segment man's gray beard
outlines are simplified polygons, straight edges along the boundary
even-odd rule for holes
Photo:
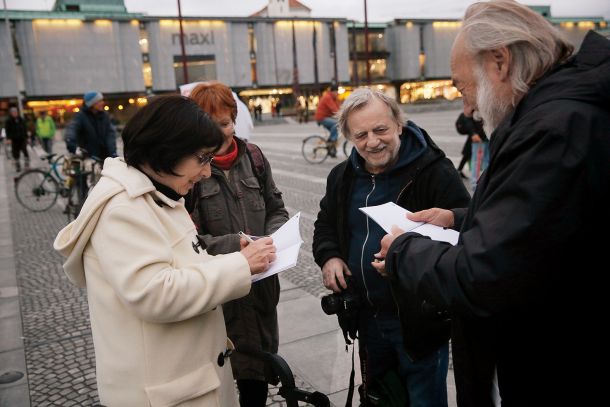
[[[496,95],[492,84],[488,77],[481,67],[477,67],[475,72],[477,79],[477,95],[476,99],[477,105],[477,111],[475,111],[473,117],[477,120],[482,120],[484,129],[487,136],[490,137],[492,133],[513,108],[512,103],[503,100]]]

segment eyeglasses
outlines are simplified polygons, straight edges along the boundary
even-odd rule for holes
[[[194,153],[195,157],[198,159],[200,166],[204,166],[211,163],[213,161],[214,157],[214,155],[210,153],[204,154],[206,153],[199,155],[201,154]]]

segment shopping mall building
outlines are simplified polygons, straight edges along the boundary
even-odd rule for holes
[[[296,98],[313,110],[320,90],[331,84],[341,85],[340,91],[371,83],[404,103],[415,103],[436,98],[452,99],[460,95],[451,85],[449,59],[450,49],[460,25],[460,20],[399,18],[387,23],[365,24],[339,18],[311,18],[309,7],[295,0],[271,0],[267,7],[248,17],[183,17],[181,34],[178,16],[152,16],[128,12],[122,0],[56,0],[52,11],[29,11],[7,10],[0,22],[0,117],[4,116],[9,106],[21,103],[26,111],[50,110],[59,121],[67,119],[82,104],[81,95],[88,90],[100,90],[107,96],[108,110],[118,119],[126,119],[151,95],[175,92],[185,82],[184,61],[189,82],[217,80],[230,86],[250,105],[261,104],[265,113],[280,99],[288,115],[294,107]],[[570,40],[578,47],[588,29],[607,30],[607,22],[601,17],[553,18],[548,7],[533,7],[567,34]]]

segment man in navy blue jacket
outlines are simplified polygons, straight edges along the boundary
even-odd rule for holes
[[[324,285],[337,293],[346,288],[346,275],[351,275],[351,280],[361,298],[360,318],[358,325],[361,363],[366,364],[364,381],[371,386],[391,371],[396,372],[411,406],[447,406],[446,380],[448,357],[447,343],[449,335],[448,322],[442,318],[420,316],[412,319],[408,330],[401,331],[396,302],[391,293],[388,281],[373,268],[374,254],[379,251],[381,238],[386,234],[381,227],[364,215],[358,208],[394,202],[411,211],[418,211],[431,205],[446,208],[466,205],[470,197],[452,163],[423,130],[412,122],[405,122],[397,102],[378,91],[363,88],[355,91],[345,100],[340,111],[338,125],[341,132],[356,146],[348,160],[336,166],[328,176],[326,194],[320,203],[320,210],[315,225],[313,247],[314,259],[322,269]]]
[[[66,140],[68,146],[75,146],[85,149],[88,155],[103,160],[108,157],[117,157],[116,144],[116,135],[109,116],[104,110],[104,98],[102,92],[92,91],[84,94],[84,103],[79,113],[75,116],[74,121],[70,126],[71,136],[75,138],[75,143],[71,140]]]

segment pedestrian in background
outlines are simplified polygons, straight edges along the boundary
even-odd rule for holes
[[[355,148],[349,158],[330,172],[314,229],[313,246],[314,259],[321,268],[325,287],[337,293],[351,288],[350,292],[357,292],[360,299],[358,329],[360,356],[366,392],[362,405],[370,405],[375,390],[378,398],[385,400],[389,392],[402,393],[409,406],[447,407],[447,387],[449,325],[445,318],[418,316],[401,328],[397,305],[410,299],[393,297],[387,280],[372,267],[385,231],[357,208],[393,202],[412,211],[435,206],[447,208],[466,205],[470,197],[453,165],[422,128],[410,121],[406,121],[397,102],[380,91],[362,88],[354,91],[344,102],[339,114],[339,124],[342,134],[353,143]]]
[[[167,96],[154,99],[135,114],[122,132],[125,158],[107,159],[100,180],[91,191],[77,219],[59,232],[53,247],[67,258],[63,268],[71,282],[87,289],[92,334],[95,351],[97,387],[101,404],[108,406],[237,406],[237,399],[228,357],[233,348],[226,335],[221,304],[248,294],[251,286],[251,275],[264,272],[275,258],[275,249],[270,238],[261,239],[231,254],[213,257],[198,246],[195,226],[184,206],[184,197],[197,181],[210,176],[210,163],[224,139],[214,122],[190,99],[180,96]]]
[[[237,234],[241,231],[251,235],[264,236],[273,233],[289,219],[281,194],[274,182],[270,165],[258,146],[243,141],[235,136],[235,122],[238,110],[230,88],[218,82],[207,82],[199,85],[193,89],[190,96],[204,111],[208,113],[223,133],[223,144],[215,154],[210,177],[201,180],[194,190],[195,199],[193,217],[199,229],[199,240],[207,252],[214,255],[239,251],[249,243]],[[276,274],[253,283],[250,295],[225,303],[223,309],[229,338],[234,342],[238,351],[232,358],[233,375],[236,379],[242,407],[262,407],[266,405],[269,376],[263,360],[240,353],[240,349],[277,353],[279,342],[277,307],[280,293],[279,279]]]
[[[470,168],[470,161],[472,154],[472,141],[469,130],[470,121],[466,117],[462,111],[455,123],[456,130],[459,134],[467,136],[466,138],[461,152],[462,156],[461,160],[457,168],[457,170],[462,178],[468,178],[463,172],[464,167],[468,162]]]
[[[487,167],[489,163],[489,141],[483,127],[482,121],[467,116],[462,112],[456,122],[456,130],[462,134],[467,135],[467,139],[464,145],[462,152],[463,157],[457,169],[463,178],[467,177],[461,172],[466,162],[469,161],[471,186],[473,191],[476,187],[477,182],[483,172]]]
[[[40,115],[36,121],[36,134],[40,140],[43,150],[48,154],[52,154],[52,149],[53,139],[55,135],[56,129],[55,123],[52,117],[46,113],[48,111],[43,110]]]
[[[327,141],[331,144],[329,151],[329,155],[332,157],[336,157],[336,142],[338,138],[337,120],[335,116],[339,109],[337,88],[334,84],[325,91],[318,103],[315,114],[315,118],[318,124],[326,128],[330,133]]]
[[[76,138],[76,146],[85,150],[87,154],[102,160],[108,157],[117,157],[116,140],[116,134],[108,113],[104,111],[105,104],[102,92],[92,91],[84,94],[82,107],[73,120],[74,122],[71,130]]]
[[[20,160],[22,154],[23,156],[24,166],[27,170],[29,167],[29,155],[27,150],[28,136],[27,124],[24,118],[19,113],[18,109],[12,106],[9,110],[9,117],[5,123],[6,137],[11,146],[14,168],[16,172],[21,172],[21,165]]]
[[[431,240],[415,233],[384,236],[382,255],[398,298],[413,298],[412,308],[400,307],[402,318],[424,306],[438,312],[449,312],[452,322],[452,346],[458,406],[493,406],[523,406],[596,405],[607,396],[599,375],[600,350],[606,346],[607,289],[603,264],[607,264],[610,194],[610,41],[591,30],[574,56],[573,47],[542,15],[514,1],[499,0],[472,4],[467,10],[453,46],[451,60],[453,82],[463,96],[465,115],[479,113],[490,139],[490,163],[478,183],[469,208],[450,211],[433,209],[414,214],[410,219],[458,229],[461,233],[457,246]]]

